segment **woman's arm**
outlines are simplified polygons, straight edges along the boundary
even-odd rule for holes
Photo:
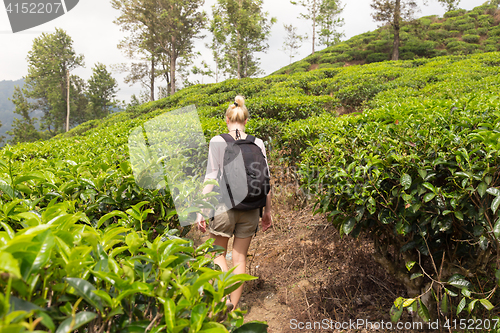
[[[215,137],[210,140],[207,168],[205,180],[212,179],[216,179],[217,174],[220,167],[218,160],[221,160],[220,156],[220,149],[219,145],[221,144]],[[198,212],[196,222],[198,226],[198,229],[205,233],[206,229],[206,224],[204,215],[207,215],[206,209],[202,209],[203,215]],[[209,184],[203,188],[202,193],[204,195],[209,193],[213,190],[214,186],[213,184]]]
[[[204,215],[207,215],[206,210],[207,209],[202,209],[203,216],[201,213],[197,213],[197,217],[196,221],[198,228],[200,231],[205,232],[206,230],[206,223]],[[212,191],[214,186],[213,184],[210,184],[205,186],[202,192],[203,194],[204,195],[211,192]]]
[[[268,193],[266,200],[266,205],[264,209],[264,213],[261,222],[262,226],[262,230],[265,231],[272,226],[272,217],[271,213],[272,209],[271,202],[271,192]]]

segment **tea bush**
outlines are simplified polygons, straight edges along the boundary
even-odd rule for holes
[[[464,9],[459,9],[457,10],[449,11],[444,14],[444,17],[447,18],[460,16],[464,15],[467,11]]]
[[[370,53],[366,58],[366,62],[369,63],[380,62],[389,60],[389,55],[386,53]]]
[[[479,43],[480,37],[479,35],[478,35],[467,34],[462,36],[462,40],[468,43]]]
[[[400,30],[400,55],[402,60],[408,60],[417,57],[425,57],[430,58],[454,54],[471,54],[479,52],[487,52],[496,51],[497,49],[482,43],[475,37],[470,37],[466,35],[483,36],[498,36],[499,10],[494,1],[477,7],[470,11],[464,10],[459,10],[448,12],[441,18],[434,16],[422,17],[414,21],[402,24]],[[366,63],[379,62],[389,60],[392,52],[393,36],[392,29],[386,25],[376,30],[355,36],[348,40],[316,52],[298,62],[285,67],[275,72],[280,74],[284,73],[291,74],[308,71],[318,68],[341,67],[346,62],[354,60]],[[454,43],[451,48],[442,49],[444,46],[453,42],[461,42],[462,40],[469,44],[478,44],[470,46]]]
[[[432,40],[437,41],[443,40],[450,36],[450,32],[446,30],[442,29],[439,29],[435,30],[429,31],[429,36]]]
[[[145,203],[140,203],[125,212],[116,211],[106,215],[94,226],[84,213],[76,212],[73,202],[67,201],[59,203],[52,202],[44,209],[33,211],[34,203],[16,199],[3,205],[2,227],[4,231],[0,232],[0,268],[2,272],[0,302],[0,314],[2,331],[9,332],[71,332],[77,329],[95,332],[165,331],[175,332],[187,329],[194,332],[216,331],[221,332],[236,331],[244,323],[241,311],[231,312],[224,323],[219,323],[218,316],[227,309],[224,297],[243,282],[254,278],[247,275],[234,275],[216,270],[211,260],[206,255],[220,250],[212,246],[213,239],[194,249],[192,241],[177,237],[173,229],[149,242],[148,235],[154,231],[142,230],[142,223],[153,210],[143,208]],[[18,231],[9,226],[14,221],[23,225]],[[264,324],[256,323],[262,332],[266,329]],[[134,228],[137,223],[141,223],[141,229]]]
[[[473,313],[498,302],[498,294],[480,295],[479,290],[493,287],[496,271],[494,249],[497,243],[497,191],[496,158],[499,81],[499,53],[462,55],[324,69],[289,75],[273,75],[260,79],[228,80],[217,84],[192,86],[162,100],[146,103],[90,124],[85,124],[50,140],[6,146],[0,153],[0,321],[15,331],[47,330],[66,332],[79,326],[88,331],[145,331],[150,322],[156,323],[147,330],[235,331],[242,323],[242,312],[235,312],[223,323],[217,323],[216,316],[225,309],[222,297],[250,276],[234,276],[216,271],[205,253],[218,251],[209,244],[195,250],[190,242],[181,238],[189,229],[180,227],[179,218],[200,210],[190,188],[172,194],[167,189],[143,189],[136,183],[130,162],[129,133],[156,117],[192,103],[198,107],[200,121],[206,140],[227,130],[223,114],[238,93],[245,95],[251,117],[247,125],[247,132],[266,139],[266,144],[284,165],[300,167],[305,188],[317,197],[317,210],[327,213],[342,232],[354,235],[364,232],[376,236],[377,260],[409,286],[411,301],[396,304],[395,314],[403,310],[401,305],[430,304],[421,294],[424,285],[435,280],[432,290],[456,312],[465,302]],[[189,168],[204,170],[204,156],[193,148]],[[181,194],[193,206],[177,212],[171,198]],[[441,275],[430,270],[433,262],[444,263]],[[479,285],[472,281],[471,274],[493,281]],[[417,278],[401,273],[407,262]],[[337,118],[337,110],[362,112]],[[461,287],[461,304],[455,301]]]
[[[411,68],[392,83],[394,88],[382,91],[369,101],[370,109],[357,116],[343,116],[339,121],[327,122],[303,120],[284,129],[283,139],[293,144],[297,141],[308,142],[301,146],[302,155],[297,160],[305,191],[316,195],[316,211],[326,213],[342,234],[357,235],[364,233],[373,239],[376,249],[375,260],[407,286],[408,294],[397,299],[391,313],[392,320],[398,320],[404,308],[410,308],[426,320],[439,318],[443,320],[451,313],[461,316],[464,308],[472,318],[495,318],[490,312],[500,300],[497,290],[500,274],[498,253],[500,234],[498,166],[500,162],[496,132],[500,118],[500,93],[499,67],[485,65],[498,57],[498,52],[486,55],[477,55],[466,58],[447,58],[431,61],[415,69]],[[403,85],[419,77],[436,78],[412,89]],[[379,67],[380,75],[389,70],[391,63],[384,67]]]

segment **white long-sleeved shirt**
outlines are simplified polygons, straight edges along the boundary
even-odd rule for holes
[[[219,135],[213,137],[210,141],[206,176],[205,175],[205,180],[210,179],[216,179],[220,169],[222,173],[222,171],[224,154],[227,144],[223,137]],[[264,143],[260,138],[256,138],[255,143],[261,150],[266,160],[269,169]]]

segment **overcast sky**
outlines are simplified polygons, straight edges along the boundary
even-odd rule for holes
[[[95,63],[100,62],[108,66],[119,63],[130,62],[116,46],[125,35],[113,21],[120,13],[112,8],[109,0],[80,0],[77,6],[66,14],[52,21],[26,31],[13,34],[10,26],[5,7],[0,7],[0,80],[18,80],[27,74],[26,57],[32,46],[33,39],[43,33],[53,33],[56,27],[64,29],[74,41],[74,48],[76,52],[85,55],[85,68],[76,69],[73,73],[87,80],[91,75],[91,69]],[[260,55],[262,67],[266,75],[288,64],[288,58],[281,50],[285,33],[283,24],[292,24],[299,28],[299,33],[311,35],[312,30],[309,22],[296,18],[303,7],[293,5],[287,0],[264,0],[264,8],[272,17],[276,17],[278,21],[273,27],[269,41],[269,48],[267,52]],[[345,33],[347,39],[358,34],[376,29],[378,24],[371,19],[371,0],[343,0],[345,5],[342,15],[346,23],[342,29]],[[141,89],[140,84],[131,87],[123,83],[123,76],[116,73],[112,73],[119,83],[118,99],[129,101],[131,94],[138,95]],[[423,6],[420,0],[421,11],[417,16],[438,15],[442,16],[445,12],[443,7],[438,4],[436,0],[428,0],[428,6]],[[204,47],[203,41],[197,41],[195,49],[203,54],[194,62],[199,64],[203,60],[212,65],[211,52]],[[460,7],[469,10],[483,3],[483,0],[461,0]],[[311,53],[311,45],[310,41],[304,44],[294,61],[305,57]],[[217,0],[206,0],[204,7],[205,11],[210,15],[212,6]],[[215,82],[205,76],[204,83]],[[192,78],[201,81],[201,76]],[[205,31],[208,42],[209,33]]]

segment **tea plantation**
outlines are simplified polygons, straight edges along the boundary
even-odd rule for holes
[[[400,49],[400,60],[408,60],[448,55],[469,54],[500,51],[500,12],[497,1],[487,2],[469,11],[463,9],[446,12],[442,18],[435,15],[420,18],[403,24],[400,31],[401,44]],[[343,67],[346,63],[353,64],[360,64],[384,61],[391,59],[394,35],[391,31],[390,26],[386,25],[376,30],[355,36],[348,40],[322,50],[277,71],[273,74],[287,74],[307,71],[319,68],[328,68]]]
[[[498,170],[500,142],[500,53],[494,52],[322,69],[290,75],[273,75],[258,79],[231,80],[186,88],[167,98],[147,103],[98,121],[89,122],[51,140],[8,146],[0,151],[0,288],[0,323],[7,332],[39,331],[68,332],[78,329],[88,332],[182,332],[265,331],[265,325],[257,322],[243,325],[243,312],[232,311],[224,321],[218,319],[225,310],[223,297],[253,276],[218,272],[207,254],[220,251],[209,241],[197,248],[181,234],[177,216],[190,212],[176,212],[169,192],[163,189],[143,189],[136,184],[129,159],[128,141],[131,131],[145,122],[180,107],[196,104],[206,139],[225,131],[224,111],[238,93],[246,97],[251,116],[246,132],[265,139],[273,161],[280,167],[297,167],[305,191],[312,195],[317,212],[326,214],[344,235],[368,235],[375,242],[375,260],[408,287],[408,296],[397,298],[390,314],[397,321],[406,307],[415,311],[423,319],[494,319],[499,301],[500,257],[500,175]],[[338,110],[352,113],[338,117]]]

